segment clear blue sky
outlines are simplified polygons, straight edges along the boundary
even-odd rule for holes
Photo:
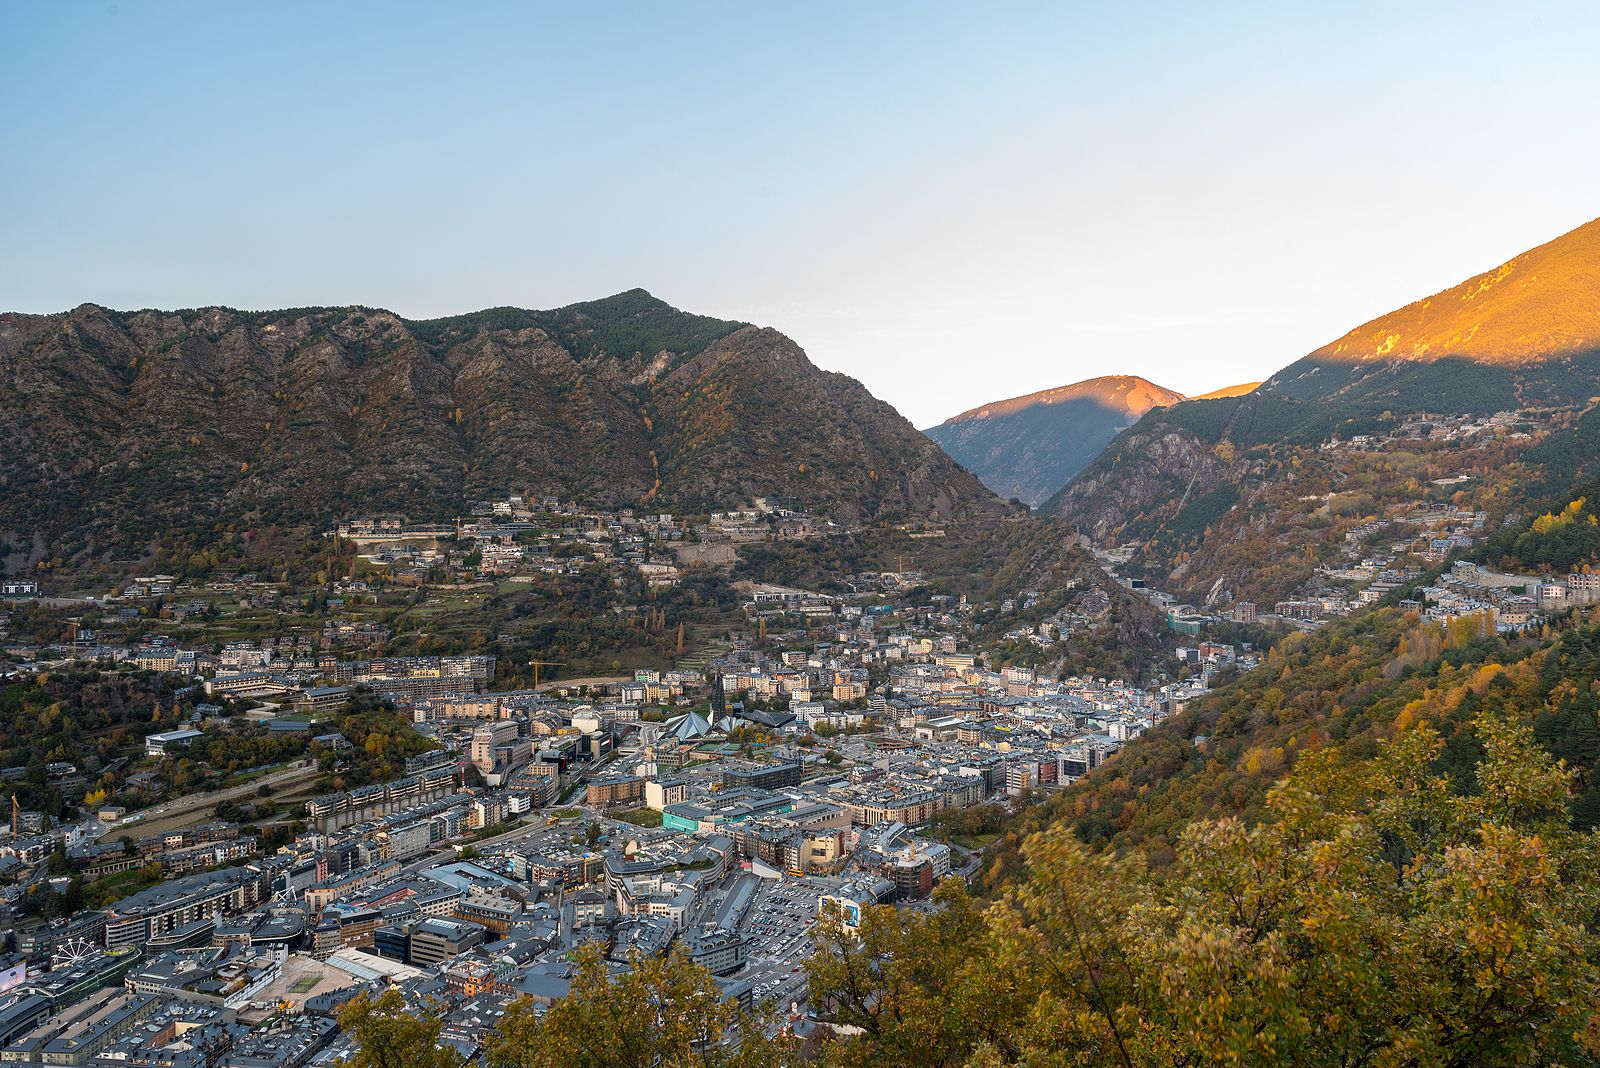
[[[1600,6],[1539,4],[671,4],[31,3],[0,3],[0,309],[56,312],[88,300],[116,307],[379,305],[418,318],[505,304],[546,307],[642,286],[682,308],[777,326],[803,344],[818,363],[856,376],[922,426],[984,401],[1105,373],[1138,373],[1188,393],[1265,375],[1368,318],[1433,292],[1600,214]]]

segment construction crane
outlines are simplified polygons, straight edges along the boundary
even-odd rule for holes
[[[540,682],[540,668],[546,666],[562,666],[565,662],[557,662],[544,660],[535,658],[528,661],[534,670],[534,688],[538,689]]]

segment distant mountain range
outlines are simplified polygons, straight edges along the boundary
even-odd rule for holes
[[[1116,434],[1152,408],[1178,403],[1184,396],[1137,376],[1107,376],[994,402],[966,411],[926,431],[927,435],[998,494],[1033,506],[1046,499],[1095,457]]]
[[[44,556],[139,559],[159,540],[189,539],[198,547],[219,531],[277,524],[324,529],[341,515],[394,511],[420,518],[454,516],[471,501],[512,493],[550,494],[601,505],[703,513],[765,496],[824,513],[844,523],[933,520],[1006,507],[895,411],[850,377],[817,369],[795,343],[775,330],[687,314],[637,290],[548,312],[507,308],[418,322],[372,308],[312,308],[257,313],[225,309],[120,312],[89,304],[54,315],[0,314],[0,539],[9,543],[13,564],[30,565]]]
[[[1014,398],[992,402],[957,415],[924,432],[998,494],[1035,507],[1058,491],[1103,450],[1116,434],[1153,409],[1170,406],[1186,399],[1184,395],[1138,376],[1120,375],[1099,377]],[[1253,382],[1229,386],[1201,395],[1198,399],[1234,398],[1253,392],[1261,383]]]

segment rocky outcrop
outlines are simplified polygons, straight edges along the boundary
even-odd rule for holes
[[[1113,545],[1122,541],[1147,539],[1165,522],[1176,517],[1188,503],[1209,493],[1228,480],[1229,468],[1210,443],[1197,438],[1192,432],[1151,417],[1123,435],[1045,507],[1049,513],[1057,515],[1101,545]]]

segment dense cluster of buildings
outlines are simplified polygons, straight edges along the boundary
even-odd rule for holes
[[[1195,643],[1183,681],[1150,689],[1119,681],[996,666],[978,649],[974,607],[954,596],[901,597],[922,581],[905,570],[849,576],[845,587],[872,597],[743,583],[745,628],[671,669],[562,689],[497,689],[494,656],[379,656],[388,631],[376,622],[330,623],[319,632],[194,649],[158,636],[117,647],[142,667],[186,676],[184,702],[196,715],[145,738],[145,766],[166,767],[222,727],[199,709],[310,736],[336,767],[343,738],[315,725],[361,687],[397,705],[426,743],[392,779],[295,798],[294,825],[260,837],[220,819],[138,839],[93,859],[108,871],[162,864],[153,884],[54,924],[31,922],[11,945],[14,983],[0,977],[0,1059],[58,1065],[279,1068],[332,1064],[350,1049],[333,1016],[355,991],[395,987],[412,1006],[440,1011],[445,1041],[470,1058],[511,999],[548,1007],[570,991],[574,949],[595,946],[616,969],[678,948],[710,970],[726,998],[803,1006],[813,926],[831,916],[858,923],[863,906],[924,901],[941,878],[972,874],[979,859],[951,842],[957,813],[998,818],[1038,794],[1074,782],[1186,703],[1241,654],[1230,645]],[[677,580],[677,565],[749,539],[825,536],[838,528],[772,501],[690,522],[669,515],[593,512],[545,499],[509,497],[443,526],[386,518],[349,521],[335,533],[396,574],[425,570],[429,581],[531,576],[550,569],[604,565],[658,586]],[[1040,591],[1021,591],[1001,609],[1027,641],[1043,648],[1102,615],[1110,600],[1091,584],[1038,624]],[[38,877],[61,842],[99,850],[96,834],[42,820],[0,840],[19,882]],[[182,585],[154,577],[126,595],[182,598]],[[78,633],[72,653],[90,656],[100,639]],[[240,576],[237,594],[265,597]]]
[[[265,856],[253,851],[253,839],[220,822],[139,843],[131,863],[201,848],[238,850],[128,896],[19,943],[24,983],[3,997],[18,1061],[87,1064],[103,1059],[291,1068],[336,1057],[345,1041],[330,1017],[340,992],[393,985],[418,1004],[444,1007],[447,1038],[469,1055],[511,998],[550,1005],[570,989],[572,950],[595,944],[617,966],[678,947],[718,976],[726,997],[802,1002],[809,929],[822,914],[857,916],[862,905],[924,899],[942,877],[970,872],[977,861],[935,834],[946,814],[980,805],[1001,808],[1078,779],[1202,690],[1211,672],[1237,655],[1231,646],[1202,645],[1189,681],[1148,691],[1116,680],[1048,677],[1023,668],[992,670],[964,644],[962,610],[835,604],[815,615],[806,591],[751,590],[760,638],[734,641],[702,666],[592,686],[581,696],[494,689],[491,657],[343,660],[319,666],[319,684],[383,686],[387,680],[456,679],[459,687],[401,698],[432,747],[410,759],[399,779],[313,797],[304,804],[304,833]],[[246,676],[277,673],[278,649],[236,645],[209,679],[214,700]],[[180,1057],[149,1021],[194,1035]],[[75,1062],[45,1060],[41,1051],[59,1039],[73,1043]],[[56,990],[43,1015],[34,1000]],[[157,740],[181,753],[184,738]]]

